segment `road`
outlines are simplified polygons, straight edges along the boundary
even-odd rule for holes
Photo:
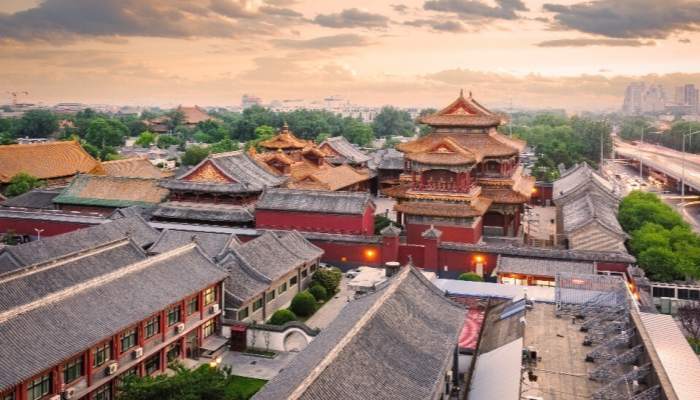
[[[641,190],[656,193],[666,203],[674,208],[683,216],[684,220],[690,224],[695,232],[700,233],[700,197],[696,196],[686,196],[684,200],[678,193],[666,191],[664,187],[660,183],[648,178],[644,179],[639,178],[639,168],[625,164],[607,162],[604,167],[605,173],[609,178],[615,181],[617,186],[621,188],[623,196],[634,190]]]
[[[630,144],[617,139],[615,141],[615,153],[625,157],[637,160],[641,158],[644,165],[663,173],[679,181],[685,174],[685,181],[687,186],[700,192],[700,156],[693,154],[686,154],[683,162],[683,153],[660,146],[649,144]],[[685,172],[683,172],[683,166],[685,163]]]

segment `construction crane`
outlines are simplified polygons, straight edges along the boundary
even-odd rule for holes
[[[25,91],[16,91],[12,92],[8,91],[7,94],[9,94],[11,96],[12,100],[12,105],[15,106],[17,105],[19,96],[22,95],[28,96],[29,94],[29,92]]]

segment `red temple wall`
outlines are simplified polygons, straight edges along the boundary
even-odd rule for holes
[[[605,262],[597,262],[597,270],[600,271],[604,271],[619,272],[626,273],[627,269],[627,264],[623,263]]]
[[[441,241],[445,242],[472,243],[477,243],[481,236],[481,223],[474,227],[439,226],[434,227],[442,232]],[[425,242],[421,235],[432,226],[424,224],[406,224],[406,230],[407,242],[411,244],[424,244]]]
[[[66,233],[91,226],[93,224],[87,224],[57,221],[30,219],[4,218],[0,218],[0,232],[6,232],[10,229],[19,235],[26,235],[34,237],[38,235],[35,229],[44,229],[41,233],[42,236],[51,236]]]
[[[409,256],[414,266],[421,268],[425,265],[424,254],[425,256],[425,247],[421,245],[414,245],[409,244],[405,245],[399,245],[399,262],[404,266],[409,260]]]
[[[363,215],[352,215],[330,214],[296,212],[261,210],[256,210],[255,215],[256,228],[265,229],[295,229],[300,231],[368,235],[372,235],[374,230],[373,213],[373,209],[369,206]]]
[[[347,242],[343,243],[335,241],[333,242],[317,240],[311,240],[312,243],[324,250],[324,254],[321,259],[321,261],[344,266],[358,266],[362,265],[377,266],[381,264],[381,244],[367,243]]]
[[[118,208],[112,207],[91,206],[85,205],[79,205],[61,204],[57,206],[61,210],[74,212],[87,213],[97,213],[103,216],[109,216]]]

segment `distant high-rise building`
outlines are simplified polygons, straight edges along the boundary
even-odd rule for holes
[[[652,84],[645,89],[642,101],[641,108],[643,113],[651,113],[664,112],[667,100],[664,88],[659,84]]]
[[[261,98],[255,95],[249,94],[244,94],[242,97],[242,108],[245,109],[250,107],[254,105],[260,105],[263,103],[262,102]]]
[[[674,105],[674,109],[683,113],[698,114],[700,110],[699,91],[694,84],[687,84],[675,88]]]
[[[630,83],[626,89],[625,93],[625,97],[623,105],[623,112],[626,114],[639,114],[643,112],[643,99],[645,91],[646,83],[639,81],[641,82],[634,82]]]

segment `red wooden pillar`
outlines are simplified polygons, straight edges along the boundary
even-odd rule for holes
[[[186,357],[186,336],[188,335],[184,335],[181,339],[180,337],[180,357],[181,359],[185,359]]]
[[[143,347],[145,342],[145,335],[144,322],[140,321],[137,326],[137,342],[139,347]]]
[[[198,299],[198,304],[200,311],[200,319],[203,319],[204,317],[204,293],[205,292],[201,291],[197,293]]]
[[[112,338],[113,342],[113,347],[112,345],[113,353],[113,357],[114,361],[118,361],[120,356],[121,351],[120,346],[120,335],[118,334]]]
[[[89,388],[92,384],[93,378],[92,380],[93,364],[93,356],[92,349],[88,349],[88,350],[85,355],[84,360],[85,358],[85,372],[87,385]]]
[[[27,395],[27,385],[26,381],[20,384],[17,390],[19,392],[17,396],[18,400],[27,400],[28,396]]]
[[[51,393],[54,394],[60,394],[62,389],[63,384],[62,373],[63,366],[62,364],[52,369],[51,373],[52,377],[52,384],[53,382]]]
[[[166,336],[166,330],[167,324],[166,317],[167,319],[167,314],[166,310],[162,310],[160,314],[160,324],[161,340],[165,342]]]
[[[186,298],[182,300],[180,306],[180,322],[185,323],[187,319],[187,312],[186,308],[187,304]]]
[[[166,355],[167,346],[166,346],[159,351],[160,363],[160,370],[161,372],[165,372],[167,367],[167,353]]]

